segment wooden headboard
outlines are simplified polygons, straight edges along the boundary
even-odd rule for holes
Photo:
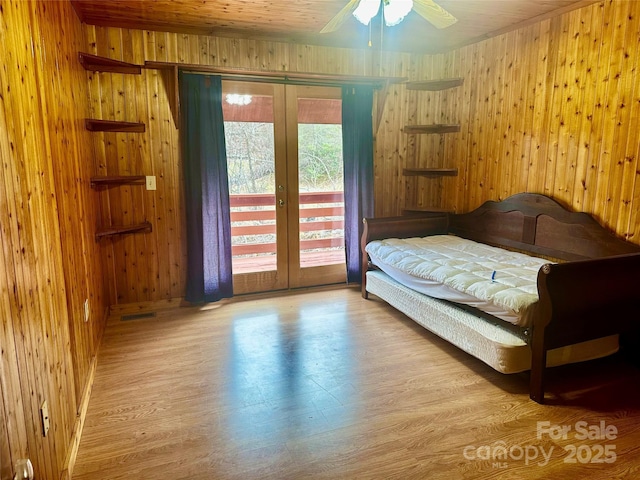
[[[523,193],[512,196],[500,202],[488,201],[475,210],[465,214],[449,214],[448,232],[469,239],[488,244],[526,251],[539,255],[568,261],[588,259],[640,252],[640,247],[617,238],[586,213],[571,212],[553,199],[540,194]]]

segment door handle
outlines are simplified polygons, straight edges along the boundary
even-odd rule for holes
[[[285,205],[285,201],[282,199],[281,198],[278,202],[278,206],[281,207],[283,207]]]

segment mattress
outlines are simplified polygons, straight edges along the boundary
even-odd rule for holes
[[[374,264],[397,281],[421,293],[437,298],[471,306],[518,326],[524,327],[529,326],[531,317],[538,301],[537,276],[539,270],[548,260],[487,245],[451,235],[435,235],[422,238],[398,239],[394,238],[370,242],[365,248]]]
[[[415,291],[401,284],[382,271],[368,271],[366,275],[366,290],[382,299],[428,330],[453,344],[502,373],[516,373],[529,370],[531,366],[531,350],[523,333],[512,328],[507,328],[499,323],[493,323],[449,302],[430,297]],[[589,360],[610,355],[618,351],[618,335],[607,337],[551,350],[547,354],[547,366],[555,366]]]

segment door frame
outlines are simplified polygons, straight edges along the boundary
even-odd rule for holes
[[[244,80],[223,80],[222,85],[223,102],[227,93],[234,93],[260,95],[271,95],[273,99],[273,110],[275,181],[274,185],[276,221],[276,271],[269,271],[233,274],[233,291],[235,295],[341,283],[346,283],[346,262],[341,264],[300,268],[300,247],[298,167],[298,118],[297,114],[299,94],[303,94],[305,98],[318,98],[341,99],[341,88],[336,86],[306,86],[281,83]]]

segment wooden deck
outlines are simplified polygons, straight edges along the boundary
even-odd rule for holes
[[[276,256],[274,255],[255,256],[251,257],[233,258],[233,273],[236,274],[260,272],[276,270]],[[345,251],[343,250],[333,250],[321,252],[301,252],[300,264],[301,268],[305,268],[319,266],[345,263]]]
[[[241,237],[246,239],[232,246],[234,274],[270,271],[276,270],[276,252],[277,246],[275,238],[276,229],[275,194],[244,194],[230,196],[231,212],[231,234],[234,239]],[[333,247],[344,247],[344,192],[312,192],[300,194],[300,232],[313,234],[312,238],[304,238],[300,240],[301,255],[300,262],[301,268],[345,263],[344,249],[333,251]],[[317,251],[312,250],[332,248],[331,250]]]

